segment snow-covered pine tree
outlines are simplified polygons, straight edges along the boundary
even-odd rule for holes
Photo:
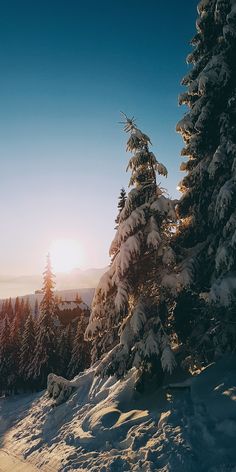
[[[35,318],[37,318],[39,314],[39,305],[38,300],[36,297],[34,308],[34,314]]]
[[[40,309],[41,313],[47,313],[52,318],[54,314],[55,305],[54,290],[55,284],[54,279],[55,277],[52,271],[51,261],[50,258],[50,254],[48,254],[47,257],[46,266],[45,270],[43,274],[43,286],[42,290],[43,294],[43,298],[40,304]]]
[[[14,312],[12,304],[12,301],[11,296],[6,302],[6,314],[8,317],[9,321],[11,321],[12,320],[14,316]]]
[[[8,374],[8,387],[10,393],[17,393],[20,386],[19,363],[19,354],[21,338],[20,322],[20,318],[16,314],[11,323],[10,332],[10,343],[9,364],[10,366]]]
[[[11,352],[10,329],[10,325],[9,320],[7,315],[6,315],[4,320],[3,321],[3,325],[1,334],[0,339],[0,392],[3,393],[8,393],[9,391],[9,386],[8,377],[10,373],[11,364],[10,359]]]
[[[73,341],[71,357],[69,365],[67,365],[67,377],[72,378],[80,372],[84,370],[89,367],[91,360],[91,346],[90,342],[89,342],[84,339],[84,335],[87,327],[89,319],[87,311],[82,311],[78,319],[77,329],[76,330],[76,334]]]
[[[16,315],[19,311],[20,307],[20,302],[19,297],[16,297],[14,307],[14,313],[15,317]]]
[[[50,256],[48,253],[46,267],[43,276],[43,298],[40,304],[40,315],[38,321],[35,350],[30,372],[30,376],[32,375],[36,380],[39,387],[45,387],[48,374],[55,371],[56,365],[56,341],[55,336],[54,313],[55,307],[53,290],[55,285],[51,265]]]
[[[65,328],[61,330],[61,333],[59,338],[57,350],[58,358],[58,362],[57,371],[60,376],[67,377],[68,367],[70,363],[72,352],[72,344],[73,342],[72,337],[71,324],[69,323]]]
[[[175,201],[170,200],[156,182],[156,173],[167,177],[167,171],[164,165],[158,162],[155,156],[149,149],[150,138],[138,129],[133,119],[126,118],[124,130],[129,134],[127,150],[133,153],[126,170],[131,169],[131,177],[129,185],[133,187],[128,195],[123,209],[120,214],[118,228],[110,249],[112,262],[108,270],[102,277],[97,287],[93,301],[89,325],[86,331],[86,337],[93,340],[93,361],[103,354],[111,350],[100,364],[101,371],[122,376],[131,366],[136,366],[140,371],[145,371],[152,366],[160,366],[160,359],[164,370],[172,370],[174,362],[168,337],[165,331],[166,315],[162,321],[160,312],[164,305],[164,289],[162,285],[163,279],[167,278],[175,263],[175,255],[169,244],[173,224],[176,218],[175,211]]]
[[[116,224],[115,229],[119,228],[118,227],[119,222],[120,214],[123,209],[125,205],[125,202],[127,197],[126,192],[124,188],[125,187],[122,187],[120,193],[118,203],[118,213],[116,218],[115,221]]]
[[[176,241],[183,258],[182,266],[183,270],[180,278],[183,287],[192,289],[209,303],[209,324],[202,331],[202,337],[197,339],[198,346],[205,340],[209,341],[209,335],[213,327],[215,339],[217,325],[218,340],[224,349],[229,347],[229,334],[234,328],[235,336],[233,342],[235,347],[236,333],[235,325],[236,301],[236,124],[236,0],[201,0],[198,6],[197,33],[192,41],[193,51],[187,58],[187,62],[193,66],[181,83],[188,88],[180,97],[179,102],[188,106],[189,110],[177,126],[177,131],[181,133],[185,143],[182,155],[189,159],[181,165],[181,170],[188,172],[180,184],[180,189],[183,194],[179,204],[180,226]],[[206,323],[206,307],[198,310],[198,323]],[[180,315],[178,323],[181,329],[181,307],[177,305],[177,310]],[[194,327],[196,324],[196,314],[192,314]],[[217,305],[227,307],[223,310],[218,310]],[[181,294],[182,304],[185,298]],[[215,315],[220,311],[220,316]]]
[[[20,373],[24,388],[32,388],[34,382],[33,380],[31,368],[31,360],[32,360],[35,348],[35,323],[31,313],[30,313],[27,318],[22,336],[20,349],[20,353],[19,368]]]
[[[29,299],[27,298],[26,300],[22,299],[22,303],[19,306],[18,312],[17,312],[16,316],[18,317],[18,321],[20,334],[22,334],[24,330],[26,321],[28,317],[31,312],[31,309]]]
[[[25,304],[24,298],[21,298],[21,300],[19,310],[20,313],[19,314],[20,318],[24,319],[22,318],[24,318]]]

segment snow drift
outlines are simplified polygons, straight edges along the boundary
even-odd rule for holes
[[[35,464],[44,472],[54,471],[67,472],[75,470],[95,472],[143,471],[200,472],[235,472],[236,456],[235,446],[236,424],[236,372],[235,368],[236,356],[231,356],[211,365],[200,374],[181,383],[172,383],[178,379],[170,378],[166,386],[151,393],[141,396],[133,390],[137,372],[134,368],[122,381],[116,381],[115,377],[103,378],[95,375],[96,366],[87,370],[69,382],[55,376],[49,378],[49,392],[28,396],[23,395],[0,401],[2,433],[2,446],[10,452],[18,455]],[[58,404],[67,397],[69,389],[71,394],[64,403]]]

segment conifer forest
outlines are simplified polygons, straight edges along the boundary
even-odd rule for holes
[[[71,253],[67,252],[68,241],[58,251],[55,244],[46,251],[40,289],[35,282],[35,294],[25,291],[0,300],[0,471],[71,472],[75,470],[97,472],[236,472],[235,440],[236,436],[236,0],[206,0],[162,6],[151,1],[132,3],[136,27],[130,9],[127,18],[119,15],[119,10],[132,7],[102,1],[99,14],[93,0],[85,31],[86,41],[81,43],[81,57],[89,52],[91,25],[101,33],[99,23],[110,8],[115,11],[121,27],[128,21],[134,43],[121,37],[121,45],[111,28],[98,38],[97,48],[105,48],[103,52],[110,66],[110,76],[102,79],[123,83],[121,77],[113,78],[113,60],[130,60],[133,67],[123,72],[128,85],[130,69],[135,69],[136,82],[130,83],[130,97],[139,83],[139,73],[153,84],[152,65],[157,59],[148,53],[148,42],[166,33],[161,25],[161,12],[169,8],[170,24],[164,27],[170,32],[174,11],[180,28],[197,14],[196,25],[190,23],[194,35],[189,45],[182,43],[176,29],[176,50],[189,51],[185,62],[177,64],[184,76],[180,85],[176,83],[175,109],[179,105],[176,130],[169,128],[167,137],[161,135],[158,149],[158,128],[151,121],[154,115],[164,115],[157,123],[168,122],[165,107],[157,109],[154,97],[144,105],[141,95],[134,112],[128,100],[121,100],[121,111],[115,109],[117,122],[108,116],[109,125],[117,141],[106,134],[102,108],[90,117],[91,129],[87,130],[86,146],[104,146],[104,154],[112,143],[114,155],[107,160],[97,153],[96,160],[86,163],[86,155],[81,160],[77,174],[72,165],[71,192],[81,185],[81,202],[59,214],[63,235],[69,233],[68,227],[77,219],[86,231],[90,256],[89,267],[96,267],[95,254],[102,253],[104,244],[107,257],[102,270],[92,269],[84,273],[77,269],[76,248],[71,244]],[[168,161],[163,144],[173,136],[183,147]],[[84,282],[61,288],[62,272],[87,277]],[[68,2],[62,24],[71,16],[74,8],[82,9],[82,2]],[[62,199],[67,198],[65,189],[68,170],[65,166],[59,186]],[[114,193],[112,171],[118,188],[109,219],[105,215]],[[171,95],[167,78],[159,92],[167,103]],[[85,164],[91,169],[86,175],[86,191],[79,179]],[[48,47],[54,47],[57,13],[54,20]],[[174,67],[166,49],[161,63],[164,67]],[[171,189],[176,178],[177,183],[176,161],[183,176],[176,189]],[[141,25],[143,34],[139,49],[135,49],[135,37],[139,38]],[[53,200],[53,192],[47,191],[45,210]],[[56,210],[50,211],[50,217],[56,229]],[[140,8],[149,11],[150,28],[145,23],[147,18]],[[49,159],[42,177],[51,172]],[[95,136],[92,131],[94,121],[100,134]],[[70,42],[74,34],[72,26],[67,32]],[[140,64],[132,62],[132,54],[140,58]],[[154,30],[152,21],[160,21],[158,29]],[[68,53],[60,51],[62,62]],[[32,257],[25,255],[26,266]],[[68,133],[73,147],[73,133]],[[96,217],[100,230],[96,234]],[[82,213],[82,206],[91,208]],[[93,236],[97,243],[91,248]],[[81,144],[85,136],[81,130]]]

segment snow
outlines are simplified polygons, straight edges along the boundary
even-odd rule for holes
[[[206,9],[209,4],[209,0],[201,0],[198,5],[197,8],[199,14],[202,14]]]
[[[168,173],[168,172],[165,166],[161,163],[157,162],[155,168],[159,175],[163,175],[163,176],[167,177]]]
[[[172,274],[165,274],[162,279],[162,286],[164,287],[174,295],[176,295],[179,289],[179,284],[177,275],[174,273],[170,273]]]
[[[136,259],[134,258],[138,256],[138,255],[140,251],[140,243],[139,236],[140,235],[136,234],[131,236],[124,242],[120,248],[120,251],[117,258],[120,271],[122,275],[125,273],[129,266],[131,261]]]
[[[212,160],[208,168],[208,170],[210,178],[214,178],[216,172],[220,166],[224,165],[226,159],[226,155],[224,149],[224,148],[221,144],[216,150],[216,151],[213,156]]]
[[[153,353],[154,354],[158,356],[159,352],[159,345],[157,341],[157,338],[154,333],[153,330],[150,329],[150,330],[145,340],[144,349],[144,353],[146,357],[150,357]]]
[[[181,171],[185,172],[187,169],[187,162],[182,162],[180,166],[180,171]]]
[[[176,213],[174,209],[175,205],[176,205],[176,201],[168,198],[163,195],[161,195],[152,203],[151,208],[152,210],[160,212],[160,214],[165,215],[169,218],[174,221],[176,221]]]
[[[45,472],[71,472],[75,470],[95,472],[117,472],[121,471],[148,472],[191,472],[235,472],[236,456],[235,444],[236,424],[236,374],[235,367],[236,357],[232,355],[223,358],[215,364],[209,366],[197,376],[178,382],[178,374],[167,377],[164,387],[142,395],[133,390],[137,371],[133,368],[123,381],[117,381],[114,377],[102,378],[96,375],[98,364],[81,374],[72,381],[74,389],[66,402],[54,407],[56,398],[50,397],[47,392],[28,395],[22,395],[0,400],[1,432],[1,447],[10,454],[24,462],[26,472],[33,470],[34,466]],[[3,469],[2,453],[0,453],[1,464],[0,469],[8,472],[12,469]],[[55,386],[58,380],[59,391],[63,383],[54,376]]]
[[[145,209],[149,207],[146,203],[138,208],[132,211],[132,212],[128,218],[124,221],[119,224],[119,227],[115,236],[114,240],[112,241],[109,253],[111,255],[115,253],[120,245],[122,241],[126,239],[138,228],[145,225],[146,221],[145,216]]]
[[[224,87],[228,81],[230,77],[230,73],[228,65],[224,61],[223,56],[219,54],[220,55],[213,56],[212,58],[199,76],[198,81],[198,90],[200,95],[204,95],[209,88],[210,87]]]
[[[162,368],[163,366],[163,371],[168,371],[166,372],[172,373],[176,365],[176,362],[173,353],[168,345],[164,347],[161,358]]]
[[[108,271],[103,274],[97,286],[95,296],[96,294],[96,293],[100,292],[106,297],[112,285],[111,269],[108,270]]]
[[[175,260],[175,254],[171,247],[167,247],[169,248],[165,248],[163,252],[164,252],[163,255],[162,259],[163,263],[164,264],[168,266],[169,265],[174,264]]]
[[[235,183],[233,179],[230,179],[222,186],[220,190],[216,201],[216,206],[215,213],[216,223],[218,218],[221,220],[224,219],[225,216],[227,212],[235,194]]]
[[[152,229],[148,235],[147,238],[147,243],[148,247],[154,247],[152,248],[157,249],[159,246],[161,242],[161,237],[159,233],[156,229]]]
[[[128,285],[126,281],[122,282],[120,282],[117,288],[117,293],[115,299],[115,307],[118,313],[119,312],[126,306],[126,305],[128,301]]]
[[[139,302],[134,308],[130,323],[133,333],[135,334],[139,333],[143,326],[144,326],[146,319],[145,308],[144,304],[140,301]]]
[[[140,131],[139,129],[134,126],[133,127],[131,131],[131,134],[128,140],[127,145],[127,150],[131,152],[136,150],[139,146],[140,143],[145,144],[149,143],[151,144],[150,138],[145,134]]]
[[[55,295],[64,300],[69,302],[75,299],[78,292],[86,306],[90,307],[94,294],[94,288],[79,288],[77,289],[59,290],[55,290]],[[25,301],[28,299],[33,314],[36,300],[40,303],[42,299],[42,293],[36,293],[34,294],[30,294],[19,297]],[[104,269],[91,269],[91,273],[97,271],[96,276],[96,282],[99,281],[98,276],[106,270]],[[0,310],[4,300],[0,298]],[[15,304],[15,297],[12,297],[12,303]],[[96,283],[93,285],[96,286]],[[20,291],[18,288],[18,292]],[[11,289],[11,285],[10,286]]]
[[[8,451],[0,450],[0,471],[3,472],[37,472],[38,470],[39,469],[29,463],[26,464],[25,461],[21,460],[13,455],[9,455]]]
[[[209,296],[209,301],[211,302],[218,303],[226,307],[230,305],[233,297],[236,292],[236,273],[231,273],[230,271],[225,277],[221,278],[212,284],[211,291],[210,289]]]
[[[82,302],[80,303],[72,301],[63,301],[58,304],[58,309],[61,310],[71,310],[78,309],[78,307],[82,310],[89,310],[88,304],[87,306],[84,302]]]

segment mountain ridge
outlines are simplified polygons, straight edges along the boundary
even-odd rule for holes
[[[55,278],[56,286],[56,291],[60,291],[73,290],[77,291],[83,289],[95,288],[100,278],[107,268],[97,268],[81,269],[77,268],[73,269],[68,273],[57,273]],[[33,275],[11,276],[0,276],[0,299],[4,299],[10,297],[14,298],[17,296],[23,297],[36,292],[34,291],[40,290],[42,286],[42,275],[32,274]]]

